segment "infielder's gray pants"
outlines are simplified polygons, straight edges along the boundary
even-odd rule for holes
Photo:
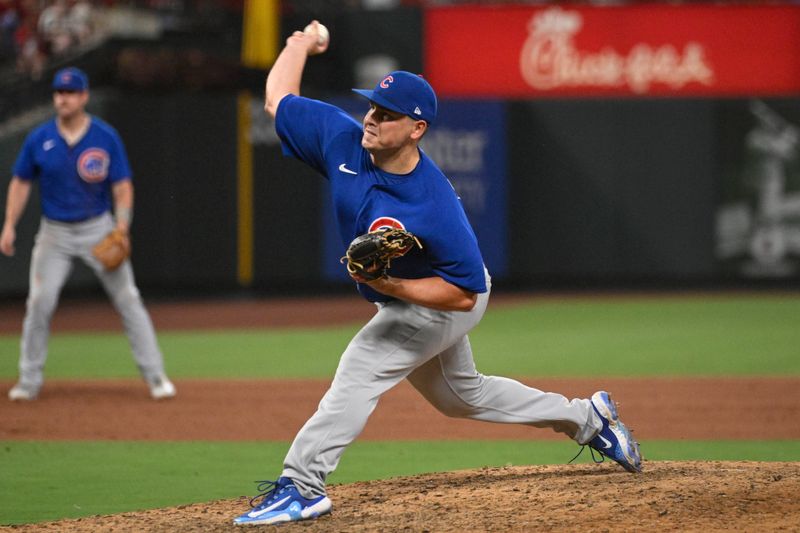
[[[93,256],[91,250],[113,227],[113,219],[107,214],[78,223],[61,223],[42,218],[32,255],[30,274],[30,285],[23,328],[19,366],[21,382],[39,389],[43,381],[43,371],[47,355],[51,319],[58,302],[61,290],[73,267],[73,258],[79,258],[94,271],[121,317],[137,366],[145,379],[149,380],[164,372],[162,355],[157,344],[154,328],[136,287],[130,262],[126,261],[115,271],[107,272]]]
[[[587,399],[570,400],[559,394],[542,392],[507,378],[481,375],[477,372],[467,334],[483,317],[489,298],[489,291],[479,295],[475,306],[470,312],[446,312],[398,301],[379,306],[377,314],[361,329],[345,350],[330,388],[322,399],[316,412],[298,433],[285,459],[282,476],[291,478],[304,496],[310,498],[325,494],[325,481],[328,474],[334,471],[345,448],[361,433],[380,396],[405,378],[433,405],[445,415],[501,423],[516,423],[550,428],[567,435],[582,444],[590,441],[603,426]],[[487,288],[491,282],[487,274]]]

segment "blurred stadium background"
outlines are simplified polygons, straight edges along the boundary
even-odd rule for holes
[[[49,84],[55,70],[70,63],[88,71],[92,82],[91,110],[116,126],[128,146],[137,194],[133,261],[139,285],[146,297],[181,297],[200,294],[352,293],[338,260],[343,246],[331,225],[324,181],[298,162],[283,157],[273,127],[262,110],[264,76],[287,34],[317,17],[332,30],[330,53],[309,61],[303,94],[333,101],[359,115],[365,105],[350,96],[350,87],[370,87],[382,73],[397,68],[423,73],[440,93],[441,117],[423,145],[449,176],[463,200],[499,289],[737,288],[742,287],[796,288],[800,275],[800,31],[800,6],[791,2],[470,2],[378,0],[320,1],[235,0],[1,0],[3,44],[0,68],[0,166],[8,175],[0,191],[3,206],[11,167],[26,133],[51,113]],[[28,262],[39,215],[35,196],[18,227],[17,256],[0,258],[0,294],[6,302],[23,298],[27,290]],[[78,264],[65,296],[100,293],[88,269]]]
[[[93,86],[89,110],[114,124],[126,143],[134,173],[136,204],[132,235],[137,282],[156,321],[169,372],[183,392],[180,401],[155,407],[141,394],[118,404],[133,410],[191,408],[193,380],[250,379],[268,381],[289,378],[329,380],[341,349],[359,325],[323,328],[311,323],[307,295],[347,295],[353,300],[324,298],[366,312],[338,260],[344,247],[333,227],[325,181],[299,162],[283,157],[273,127],[262,109],[265,75],[286,37],[316,17],[330,28],[333,44],[326,55],[309,59],[302,90],[305,95],[332,101],[358,116],[366,110],[364,102],[351,96],[350,87],[371,87],[384,73],[397,68],[422,73],[439,92],[440,118],[423,145],[451,179],[475,228],[497,292],[557,293],[517,307],[491,309],[473,340],[482,371],[537,379],[581,376],[600,383],[619,376],[653,381],[665,377],[719,378],[741,388],[740,377],[797,380],[800,253],[800,4],[793,2],[645,2],[596,0],[592,2],[393,0],[0,0],[0,205],[4,206],[11,168],[27,132],[52,114],[50,82],[56,69],[73,64],[88,72]],[[258,469],[279,463],[289,442],[19,441],[26,411],[48,417],[66,404],[57,393],[29,407],[0,400],[0,472],[0,524],[22,523],[167,506],[241,495]],[[63,387],[75,380],[112,401],[136,371],[117,323],[90,317],[92,299],[111,309],[91,271],[77,262],[54,320],[54,329],[47,377]],[[572,444],[541,441],[357,442],[334,478],[335,483],[482,465],[565,463],[573,453]],[[645,435],[648,460],[798,460],[796,401],[774,406],[753,403],[752,416],[764,417],[782,430],[751,440],[698,441],[677,429],[673,441]],[[40,215],[36,190],[17,229],[17,254],[0,258],[0,385],[14,383],[31,250]],[[204,298],[223,300],[230,308],[213,316],[215,332],[192,320]],[[658,292],[655,298],[590,299],[598,292]],[[707,417],[733,407],[698,403],[681,411]],[[264,327],[263,300],[280,307],[281,320]],[[305,319],[305,330],[284,329],[288,319]],[[718,440],[739,438],[708,425]],[[589,298],[565,298],[562,292],[585,292]],[[660,298],[661,292],[681,291],[678,298]],[[752,388],[736,395],[759,399]]]

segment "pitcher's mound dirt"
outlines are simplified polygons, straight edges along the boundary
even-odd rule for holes
[[[261,526],[257,531],[350,532],[377,531],[449,532],[612,531],[776,531],[797,531],[800,518],[800,463],[716,462],[645,462],[645,473],[632,476],[613,464],[492,468],[332,486],[329,492],[334,504],[334,513],[320,519],[277,527]],[[126,532],[220,532],[245,531],[230,521],[248,508],[247,497],[170,508],[13,528],[17,531],[57,531],[66,533],[103,531]]]

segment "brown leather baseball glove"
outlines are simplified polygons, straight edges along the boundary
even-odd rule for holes
[[[104,267],[108,271],[116,270],[130,255],[131,250],[129,238],[122,232],[115,229],[108,234],[103,240],[93,247],[92,252],[94,256]]]
[[[356,275],[368,281],[372,281],[385,276],[392,260],[405,254],[415,245],[423,248],[417,237],[405,230],[396,228],[385,228],[361,235],[355,238],[348,247],[346,254],[340,261],[346,264],[348,271],[351,275]]]

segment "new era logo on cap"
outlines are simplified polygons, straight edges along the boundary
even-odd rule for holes
[[[430,124],[435,120],[437,112],[437,99],[434,91],[430,84],[420,76],[406,71],[394,71],[385,76],[376,86],[374,90],[353,89],[353,91],[367,98],[374,103],[383,107],[409,116],[417,120],[422,119]]]

